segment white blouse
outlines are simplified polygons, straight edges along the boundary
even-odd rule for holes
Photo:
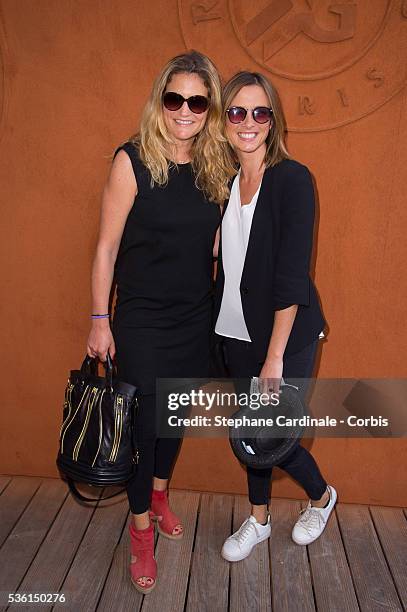
[[[223,295],[220,310],[214,331],[220,335],[251,342],[243,313],[240,290],[241,279],[249,240],[252,221],[260,189],[261,183],[249,204],[241,206],[240,187],[239,182],[240,170],[235,178],[232,186],[228,205],[222,223],[222,260],[225,278]]]
[[[246,205],[241,205],[239,178],[240,180],[240,170],[233,182],[228,205],[222,223],[222,257],[225,281],[221,305],[215,328],[216,333],[223,336],[251,342],[243,313],[240,290],[240,285],[250,234],[253,216],[261,186],[260,184],[250,203]],[[319,338],[325,338],[324,333],[320,332]]]

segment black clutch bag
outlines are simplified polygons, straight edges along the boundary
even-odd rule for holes
[[[117,380],[114,374],[112,359],[107,352],[105,377],[98,376],[97,359],[87,356],[83,362],[80,370],[71,370],[65,392],[65,399],[63,409],[63,420],[60,432],[59,450],[56,462],[60,471],[67,481],[72,493],[82,501],[97,501],[81,495],[75,486],[75,481],[99,487],[117,485],[126,482],[133,474],[138,464],[138,453],[135,442],[135,428],[137,407],[136,386]],[[112,495],[98,499],[108,499],[122,492],[122,490]]]

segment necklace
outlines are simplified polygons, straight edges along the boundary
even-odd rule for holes
[[[173,152],[172,160],[176,165],[181,164],[179,165],[190,163],[191,160],[182,156],[181,159],[177,159],[178,157],[177,152],[175,149]],[[184,155],[188,155],[189,153],[185,151],[184,150]]]

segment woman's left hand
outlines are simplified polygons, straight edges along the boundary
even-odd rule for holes
[[[273,358],[267,359],[264,363],[261,371],[259,375],[260,381],[259,380],[261,392],[266,393],[278,393],[280,387],[283,369],[283,359],[274,357]]]

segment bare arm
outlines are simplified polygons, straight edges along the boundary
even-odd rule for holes
[[[219,243],[220,237],[220,228],[219,226],[216,232],[213,248],[213,258],[216,259],[218,258]]]
[[[269,344],[266,360],[267,361],[274,359],[282,359],[288,341],[298,308],[298,305],[292,305],[287,308],[275,312],[273,329]]]
[[[276,311],[274,318],[273,329],[268,348],[267,356],[259,376],[268,380],[269,388],[278,393],[283,370],[283,356],[288,341],[298,308],[298,305],[292,305],[284,309]],[[268,390],[263,389],[265,393]]]
[[[92,292],[92,312],[100,314],[107,313],[115,263],[124,227],[130,210],[137,194],[137,185],[130,159],[124,151],[119,151],[115,158],[103,192],[98,242],[92,268],[91,288]],[[110,329],[109,318],[92,320],[92,327],[88,338],[87,351],[90,356],[99,356],[104,362],[108,348],[112,359],[115,353],[114,340]]]

